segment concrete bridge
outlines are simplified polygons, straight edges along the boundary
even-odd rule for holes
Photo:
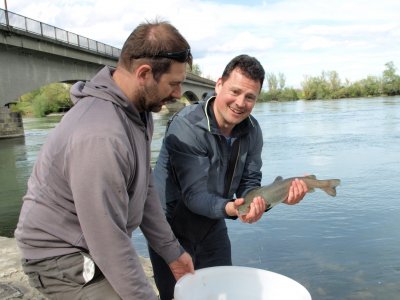
[[[5,111],[10,104],[16,102],[19,97],[40,87],[55,82],[75,82],[79,80],[88,80],[104,65],[116,66],[120,52],[120,49],[111,46],[20,15],[0,9],[0,137],[8,136],[1,127],[1,123],[6,123],[4,115],[10,113]],[[191,102],[203,99],[206,94],[214,91],[215,81],[213,81],[187,72],[187,77],[182,86],[182,94]],[[18,116],[14,121],[23,123]],[[11,120],[15,118],[11,115]]]

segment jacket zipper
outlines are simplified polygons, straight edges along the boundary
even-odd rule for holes
[[[234,176],[236,169],[239,159],[240,155],[240,149],[241,141],[239,138],[239,144],[237,153],[236,162],[235,160],[234,168],[232,173],[231,180],[229,186],[228,193],[228,195],[231,188],[233,182]]]

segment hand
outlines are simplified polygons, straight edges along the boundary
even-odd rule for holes
[[[263,198],[259,196],[255,197],[250,205],[250,208],[248,213],[244,215],[239,215],[239,213],[237,214],[239,218],[242,222],[248,223],[250,224],[258,221],[262,216],[266,209],[266,204]]]
[[[302,180],[300,180],[296,178],[296,179],[292,181],[289,191],[288,197],[287,198],[283,203],[290,205],[293,205],[299,203],[304,197],[308,191],[308,189],[306,183]]]
[[[169,266],[176,280],[180,279],[183,276],[188,273],[194,273],[194,267],[192,259],[190,255],[186,252],[184,252],[178,259],[170,263]]]
[[[225,210],[228,216],[239,216],[238,210],[237,210],[240,205],[244,204],[244,198],[238,198],[233,201],[231,201],[227,202],[226,207],[225,205]]]

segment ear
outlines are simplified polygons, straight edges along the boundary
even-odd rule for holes
[[[135,71],[136,78],[137,78],[140,84],[144,84],[148,79],[152,78],[153,74],[152,75],[152,70],[151,66],[147,64],[143,64],[143,65],[138,66],[136,70]]]
[[[219,78],[216,83],[215,88],[216,95],[217,94],[219,94],[220,89],[221,91],[222,85],[222,78]]]

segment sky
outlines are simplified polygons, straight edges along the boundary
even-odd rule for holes
[[[343,82],[346,78],[352,82],[372,76],[382,76],[386,63],[393,62],[396,67],[400,69],[400,0],[208,0],[114,0],[1,0],[0,8],[5,8],[5,1],[10,11],[116,47],[121,48],[126,38],[138,24],[148,20],[160,19],[168,21],[176,27],[188,41],[191,46],[194,62],[199,66],[203,76],[215,80],[220,77],[226,64],[234,57],[240,54],[246,54],[256,57],[263,65],[267,73],[284,74],[287,87],[299,88],[307,76],[319,76],[324,71],[336,71]]]

